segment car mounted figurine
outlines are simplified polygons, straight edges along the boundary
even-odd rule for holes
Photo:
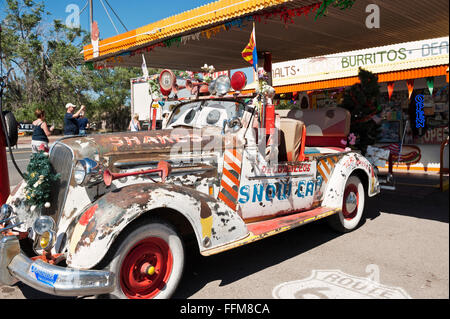
[[[25,197],[25,181],[17,186],[1,210],[0,284],[11,285],[20,281],[40,291],[61,296],[74,296],[108,294],[120,298],[168,298],[172,296],[182,276],[185,260],[185,242],[192,237],[200,253],[207,256],[245,245],[325,217],[332,227],[341,232],[353,231],[360,224],[366,197],[378,194],[380,189],[375,169],[367,159],[357,152],[327,145],[330,140],[325,127],[321,136],[306,133],[306,126],[328,116],[342,126],[340,136],[348,135],[349,113],[339,107],[326,110],[319,117],[308,114],[308,110],[294,111],[281,118],[275,113],[270,94],[247,95],[238,93],[246,84],[221,75],[213,84],[191,83],[189,88],[196,96],[179,102],[170,113],[166,130],[129,132],[62,138],[51,147],[49,158],[53,168],[61,177],[53,186],[49,207],[31,211]],[[161,90],[167,97],[175,83],[174,74],[165,70],[160,78]],[[233,93],[228,93],[232,84]]]

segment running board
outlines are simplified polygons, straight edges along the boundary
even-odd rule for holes
[[[200,252],[204,256],[209,256],[254,242],[303,225],[332,215],[341,211],[341,208],[318,207],[309,211],[273,218],[267,220],[246,224],[249,231],[249,235],[237,241],[207,250]]]

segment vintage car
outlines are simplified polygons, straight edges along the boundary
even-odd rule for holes
[[[191,238],[202,255],[209,256],[256,241],[323,218],[335,229],[341,232],[353,231],[360,224],[366,198],[379,194],[379,185],[375,169],[360,153],[344,149],[342,145],[323,146],[327,143],[336,144],[336,136],[348,134],[346,111],[335,108],[326,109],[318,118],[326,122],[323,127],[331,127],[333,139],[326,136],[327,128],[318,132],[316,125],[307,123],[309,111],[305,110],[275,117],[272,129],[262,130],[259,98],[240,98],[236,96],[197,97],[178,104],[172,111],[166,128],[162,130],[104,134],[62,138],[51,147],[49,158],[60,179],[53,187],[51,207],[32,211],[24,199],[24,182],[17,186],[1,210],[0,283],[8,286],[20,281],[40,291],[60,296],[107,295],[119,298],[168,298],[173,294],[182,276],[185,259],[185,243]],[[337,135],[332,129],[340,126],[342,130]],[[309,124],[314,134],[305,134]],[[334,124],[333,117],[344,116]],[[307,142],[313,136],[312,143]]]

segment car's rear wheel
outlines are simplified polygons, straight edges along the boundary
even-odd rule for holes
[[[356,176],[352,174],[347,180],[344,190],[342,206],[342,210],[338,213],[333,215],[328,218],[329,225],[334,229],[340,232],[348,232],[353,230],[357,228],[361,220],[364,209],[365,196],[364,187],[360,179]]]
[[[109,265],[108,269],[115,273],[116,289],[111,293],[111,297],[126,299],[153,299],[151,298],[163,299],[170,298],[175,291],[181,278],[184,265],[184,248],[181,239],[171,225],[158,221],[153,221],[137,227],[129,233],[125,239],[118,247]]]

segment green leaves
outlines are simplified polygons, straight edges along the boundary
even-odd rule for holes
[[[333,7],[337,7],[341,9],[339,10],[344,10],[348,8],[351,8],[356,0],[324,0],[318,10],[314,19],[316,20],[327,14],[328,8],[331,4]]]
[[[65,109],[65,104],[69,102],[79,105],[86,105],[86,117],[92,122],[99,122],[103,120],[110,124],[109,114],[120,114],[121,118],[125,112],[129,116],[130,112],[123,111],[124,105],[129,105],[130,93],[130,78],[141,76],[140,69],[95,70],[91,67],[84,65],[83,57],[80,53],[83,45],[90,42],[89,34],[81,29],[69,28],[60,20],[55,20],[47,24],[43,19],[45,12],[44,2],[39,2],[31,0],[6,0],[6,15],[2,25],[2,44],[4,59],[4,70],[14,66],[15,75],[11,77],[9,87],[4,96],[4,105],[14,113],[18,121],[30,122],[34,120],[34,111],[38,108],[45,110],[47,123],[55,124],[57,128],[62,128]]]
[[[380,93],[377,76],[369,71],[360,68],[358,76],[359,76],[360,82],[352,86],[345,91],[342,104],[340,106],[348,110],[351,114],[351,124],[350,131],[354,133],[357,137],[355,147],[361,150],[364,154],[368,145],[372,145],[376,142],[380,126],[372,119],[376,114],[380,113],[379,103]]]

